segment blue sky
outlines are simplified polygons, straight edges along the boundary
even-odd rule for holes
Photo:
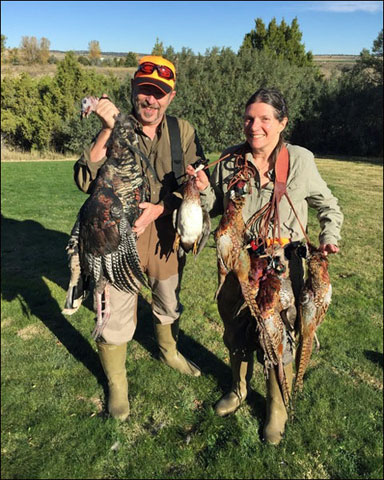
[[[236,52],[242,43],[245,34],[255,27],[255,18],[262,18],[266,26],[274,16],[279,24],[283,18],[289,25],[295,16],[298,20],[306,50],[315,54],[359,54],[363,48],[371,49],[372,45],[383,25],[383,2],[379,1],[138,1],[1,1],[1,33],[7,37],[6,46],[11,48],[20,46],[22,36],[46,37],[50,42],[50,50],[88,50],[88,43],[92,40],[98,40],[102,51],[150,53],[157,38],[167,47],[171,46],[178,52],[183,47],[191,48],[195,53],[204,53],[208,47],[229,47]]]

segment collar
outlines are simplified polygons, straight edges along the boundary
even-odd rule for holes
[[[253,165],[254,165],[254,163],[252,153],[250,150],[246,150],[245,153],[245,159]],[[268,178],[273,182],[275,181],[275,168],[273,167],[267,171]],[[247,143],[246,145],[248,145]]]

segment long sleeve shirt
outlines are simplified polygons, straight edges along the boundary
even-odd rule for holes
[[[150,203],[163,205],[168,214],[178,207],[181,201],[181,195],[178,191],[175,176],[172,170],[172,163],[169,131],[165,116],[159,125],[153,141],[143,132],[142,124],[132,115],[135,122],[135,130],[139,143],[139,148],[149,160],[149,165],[137,154],[135,159],[141,166],[144,175],[148,177],[150,188]],[[103,157],[99,162],[90,162],[90,153],[95,141],[85,149],[81,157],[74,165],[74,179],[79,189],[87,193],[91,193],[93,183],[101,166],[106,162],[107,157]],[[178,118],[184,169],[188,165],[205,158],[194,129],[188,121]]]
[[[287,180],[287,193],[293,205],[297,215],[305,230],[307,226],[308,216],[308,206],[316,209],[320,227],[319,240],[321,244],[332,244],[336,245],[341,238],[340,232],[343,221],[343,215],[338,204],[338,200],[332,193],[318,171],[313,154],[303,147],[286,144],[289,154],[289,172]],[[229,200],[228,182],[234,174],[234,152],[238,151],[239,145],[226,150],[222,155],[230,153],[228,158],[216,165],[210,179],[210,185],[201,194],[202,204],[214,216],[223,212]],[[250,190],[246,198],[242,213],[245,223],[259,210],[271,200],[274,186],[274,170],[268,172],[270,180],[265,186],[261,187],[258,174],[250,180]],[[304,235],[301,227],[285,196],[283,196],[279,205],[280,228],[281,236],[294,241],[303,240]],[[257,224],[253,224],[246,233],[246,240],[250,241],[258,235]],[[246,154],[246,160],[254,164],[251,151]],[[272,224],[269,233],[272,238]]]

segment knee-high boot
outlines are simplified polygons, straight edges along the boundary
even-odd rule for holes
[[[269,377],[267,381],[267,395],[266,400],[267,408],[266,421],[264,429],[264,439],[267,443],[276,445],[280,443],[285,429],[285,425],[288,418],[288,414],[283,399],[276,374],[275,368],[272,368],[269,373]],[[292,387],[293,369],[292,362],[284,367],[285,373],[290,393]]]
[[[177,342],[179,330],[179,320],[177,320],[172,324],[168,324],[164,325],[154,319],[154,328],[160,351],[160,360],[182,373],[193,376],[200,376],[201,372],[198,366],[191,361],[186,359],[177,349]]]
[[[247,395],[249,382],[252,376],[253,370],[253,354],[249,354],[245,361],[244,359],[230,353],[230,360],[232,372],[232,385],[231,390],[220,399],[215,406],[215,412],[220,416],[225,416],[234,412],[235,412],[244,401]]]
[[[125,365],[126,359],[127,343],[120,345],[114,345],[98,342],[97,345],[99,355],[102,366],[108,380],[109,393],[108,398],[108,410],[111,416],[122,421],[126,420],[130,412],[128,397],[128,384]]]

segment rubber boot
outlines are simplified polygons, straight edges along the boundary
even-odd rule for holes
[[[225,416],[235,412],[245,400],[247,396],[249,382],[252,376],[253,370],[253,354],[249,355],[246,361],[238,356],[230,354],[230,360],[232,372],[232,385],[231,390],[220,399],[215,406],[215,413],[220,416]]]
[[[130,412],[128,397],[128,384],[125,365],[126,359],[127,344],[125,343],[121,345],[114,345],[98,342],[97,346],[101,363],[108,380],[109,393],[108,398],[108,410],[111,416],[122,421],[126,420]]]
[[[285,431],[285,425],[288,418],[288,414],[285,406],[277,378],[275,369],[273,368],[269,372],[269,377],[267,381],[267,396],[266,401],[267,405],[266,412],[266,421],[264,429],[264,442],[275,445],[279,444]],[[285,373],[290,393],[292,387],[293,369],[292,362],[284,367]]]
[[[172,368],[173,368],[184,374],[190,375],[196,377],[201,375],[201,372],[198,366],[191,361],[186,359],[177,349],[177,342],[179,330],[179,322],[178,320],[171,324],[164,325],[155,320],[154,323],[154,328],[160,351],[160,360]]]

